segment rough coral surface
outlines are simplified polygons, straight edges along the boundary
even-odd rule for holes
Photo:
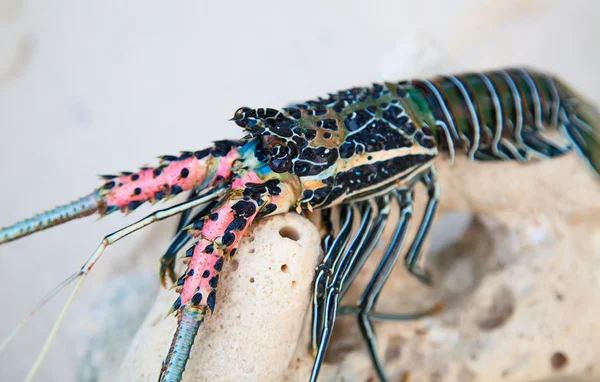
[[[457,163],[453,169],[443,162],[439,164],[442,184],[442,211],[469,211],[475,215],[464,236],[455,243],[428,256],[427,266],[434,274],[435,286],[429,290],[416,282],[399,266],[384,290],[378,306],[385,312],[414,312],[441,300],[447,305],[440,314],[417,321],[377,323],[376,328],[380,349],[392,380],[428,381],[591,381],[600,379],[600,372],[594,363],[600,356],[600,325],[597,319],[600,287],[600,183],[576,156],[571,155],[556,161],[522,166],[507,163],[488,166],[469,162]],[[325,381],[365,381],[376,377],[353,318],[348,317],[338,321],[334,338],[322,376]],[[298,352],[299,361],[290,369],[289,380],[304,380],[310,366],[309,358]],[[361,274],[363,284],[376,264],[376,254]],[[565,181],[559,185],[550,180],[559,173]],[[349,301],[358,296],[361,287],[357,284]]]
[[[184,381],[223,381],[248,380],[273,381],[282,377],[294,354],[307,310],[313,273],[320,254],[320,239],[316,229],[307,219],[295,214],[264,219],[258,222],[242,241],[236,256],[223,267],[223,275],[217,295],[216,311],[203,324],[194,344],[184,377]],[[136,337],[122,365],[118,380],[129,381],[157,380],[161,363],[169,346],[177,321],[172,317],[164,318],[175,292],[162,290]]]
[[[599,380],[600,371],[593,362],[600,357],[600,324],[597,319],[600,294],[600,184],[576,156],[571,155],[556,161],[522,166],[514,164],[483,165],[466,162],[447,170],[441,162],[442,202],[441,211],[467,211],[475,214],[471,224],[459,241],[427,256],[427,267],[434,273],[435,287],[426,288],[408,276],[401,266],[397,267],[380,300],[381,311],[414,312],[442,300],[446,307],[441,313],[418,321],[376,323],[379,347],[392,381],[410,377],[409,381],[576,381]],[[315,228],[305,219],[293,214],[262,221],[243,243],[236,261],[227,265],[217,311],[205,324],[198,337],[185,376],[186,380],[226,381],[230,380],[307,381],[312,363],[308,342],[310,284],[320,252]],[[171,300],[170,293],[161,292],[122,365],[122,380],[147,380],[155,378],[174,329],[175,320],[161,319]],[[338,319],[320,381],[364,381],[376,378],[353,317]],[[346,300],[351,304],[376,265],[377,252],[366,265]],[[300,237],[297,241],[279,236],[283,227],[292,227]],[[563,174],[564,182],[560,185],[546,180],[557,173]],[[469,172],[470,181],[460,175]]]

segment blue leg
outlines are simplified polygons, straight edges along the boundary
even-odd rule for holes
[[[311,329],[312,343],[312,348],[315,353],[319,347],[318,340],[322,331],[324,311],[325,307],[323,303],[325,290],[328,280],[331,275],[331,269],[335,260],[348,244],[351,234],[354,215],[353,207],[347,205],[341,205],[341,226],[340,231],[331,244],[324,243],[324,247],[328,249],[321,263],[317,268],[317,273],[314,284],[313,297],[313,312]],[[316,366],[320,367],[323,358],[316,361]]]
[[[424,241],[428,234],[437,208],[440,191],[440,187],[437,181],[437,172],[433,166],[428,172],[423,175],[420,179],[427,189],[428,199],[423,217],[418,230],[404,258],[404,263],[407,270],[421,281],[427,285],[431,285],[431,280],[426,271],[419,266],[419,261],[421,253],[421,249]]]
[[[402,192],[396,191],[393,196],[400,208],[400,215],[391,240],[373,276],[367,285],[359,301],[357,315],[359,328],[367,343],[370,355],[379,377],[383,381],[387,381],[382,361],[378,349],[374,329],[369,316],[375,305],[379,295],[399,257],[412,215],[413,203],[412,192]]]

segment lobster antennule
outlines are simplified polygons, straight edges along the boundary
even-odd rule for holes
[[[204,320],[204,316],[197,317],[186,310],[185,308],[181,308],[178,315],[178,321],[177,328],[172,341],[171,346],[160,373],[159,382],[177,382],[181,381],[182,375],[188,360],[193,343],[199,328]]]
[[[70,203],[55,208],[39,214],[31,218],[25,219],[14,224],[0,229],[0,244],[6,243],[34,233],[66,222],[79,218],[91,215],[101,209],[103,205],[102,199],[97,192],[95,192]]]

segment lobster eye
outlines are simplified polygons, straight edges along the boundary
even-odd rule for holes
[[[250,108],[246,107],[241,107],[236,111],[232,120],[234,120],[237,125],[241,127],[245,127],[247,126],[246,113],[250,112],[251,110]]]
[[[292,166],[292,160],[290,156],[289,155],[285,155],[281,157],[272,157],[270,158],[268,163],[270,167],[274,172],[279,173],[284,173],[290,170]]]

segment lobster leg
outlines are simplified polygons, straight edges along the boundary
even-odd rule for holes
[[[175,230],[175,235],[178,235],[182,230],[188,223],[189,216],[191,215],[192,211],[193,210],[187,210],[182,213],[181,213],[177,226]],[[201,192],[197,189],[192,189],[186,199],[188,201],[196,198],[200,193]]]
[[[319,288],[319,295],[314,297],[313,308],[313,334],[312,343],[315,354],[315,359],[310,381],[313,382],[317,379],[327,347],[329,343],[335,320],[338,305],[340,271],[347,269],[348,264],[360,254],[364,256],[362,251],[364,244],[374,220],[373,215],[372,206],[368,203],[361,203],[361,223],[358,229],[358,234],[352,240],[350,244],[344,252],[332,253],[336,248],[335,244],[327,254],[328,258],[334,258],[333,265],[323,263],[317,276],[317,280],[321,281]],[[348,217],[348,212],[341,211]]]
[[[343,297],[357,273],[370,255],[375,245],[379,240],[384,230],[390,208],[390,200],[389,196],[379,198],[377,216],[373,205],[367,202],[359,203],[361,214],[361,222],[357,234],[344,252],[337,255],[326,286],[324,301],[321,297],[319,310],[323,316],[320,320],[322,328],[317,338],[312,340],[319,344],[310,381],[315,382],[326,350],[329,343],[335,321],[336,315],[357,314],[362,333],[367,341],[374,364],[381,378],[385,380],[383,368],[378,355],[373,330],[370,319],[383,320],[409,320],[418,319],[429,315],[439,310],[439,304],[426,311],[410,314],[386,314],[376,313],[372,311],[379,293],[398,259],[412,211],[412,195],[405,190],[397,191],[395,196],[401,207],[401,219],[398,223],[394,237],[357,307],[345,306],[338,308],[339,302]]]
[[[428,199],[423,217],[418,230],[404,258],[404,263],[407,270],[418,279],[427,285],[431,285],[431,280],[427,272],[418,266],[422,245],[431,227],[432,219],[435,214],[440,193],[440,187],[437,181],[437,173],[435,167],[432,166],[429,171],[423,174],[420,179],[427,189]]]
[[[330,207],[325,209],[321,210],[322,241],[322,245],[324,253],[327,253],[335,237],[335,234],[333,226],[333,222],[331,216],[332,211]]]
[[[375,245],[379,240],[385,228],[390,208],[390,199],[386,196],[377,199],[377,211],[371,202],[362,202],[358,203],[360,210],[361,222],[356,235],[344,252],[330,255],[335,259],[333,269],[322,268],[319,272],[326,275],[327,283],[320,299],[314,299],[320,305],[314,309],[314,314],[320,313],[322,317],[312,319],[321,322],[319,334],[313,338],[313,346],[318,345],[311,380],[316,381],[331,335],[335,321],[336,315],[363,314],[370,319],[379,320],[390,320],[403,321],[419,319],[435,313],[441,309],[441,303],[425,311],[407,314],[396,314],[378,313],[371,311],[361,312],[361,307],[343,306],[338,308],[339,302],[343,297],[356,276],[372,252]],[[392,259],[390,270],[394,266],[396,261]],[[385,256],[378,271],[382,269]],[[426,231],[422,227],[419,232]],[[386,282],[382,279],[381,286]],[[398,252],[402,245],[397,247]]]
[[[337,314],[348,314],[348,308],[355,313],[356,307],[342,307],[338,309],[338,305],[358,273],[372,252],[376,244],[380,239],[386,226],[390,208],[390,199],[388,195],[378,198],[374,201],[362,202],[357,203],[360,209],[361,221],[357,234],[346,251],[337,254],[333,269],[329,271],[328,283],[321,299],[316,301],[320,306],[314,309],[314,314],[320,312],[324,317],[317,318],[322,323],[320,330],[313,339],[313,344],[318,344],[311,380],[316,380],[329,342]]]
[[[413,313],[395,314],[385,313],[369,312],[367,316],[372,319],[382,321],[410,321],[417,320],[428,317],[435,314],[439,312],[443,309],[444,305],[441,303],[439,303],[426,310],[418,312]],[[347,310],[338,314],[342,315],[356,313],[356,309],[351,310]]]
[[[359,255],[357,259],[353,261],[351,265],[348,265],[347,274],[344,274],[344,281],[341,286],[341,292],[340,299],[343,298],[354,281],[356,277],[371,253],[381,238],[387,225],[391,206],[391,200],[389,194],[381,197],[377,198],[377,218],[369,234],[364,250]]]
[[[213,189],[197,199],[185,202],[169,208],[157,211],[138,221],[130,225],[104,237],[100,244],[86,263],[75,273],[58,286],[39,303],[36,307],[11,333],[0,345],[0,350],[5,348],[8,343],[32,316],[35,312],[61,290],[75,280],[80,278],[60,313],[42,349],[29,373],[26,378],[28,382],[34,377],[42,363],[59,329],[66,314],[86,276],[97,262],[107,247],[130,234],[155,222],[160,221],[180,213],[186,210],[206,203],[224,194],[224,189]]]
[[[412,202],[412,192],[403,192],[395,191],[394,196],[400,207],[400,218],[397,224],[392,238],[384,254],[380,263],[362,295],[359,301],[357,317],[360,330],[366,340],[371,357],[380,379],[383,381],[387,380],[377,346],[374,329],[369,316],[375,305],[377,299],[381,291],[399,257],[402,246],[408,230],[408,226],[412,215],[413,200]]]
[[[313,319],[311,328],[312,344],[313,352],[317,353],[319,346],[317,342],[320,337],[323,325],[323,300],[327,281],[331,274],[331,270],[333,263],[349,242],[352,229],[354,214],[353,208],[349,205],[344,205],[340,207],[341,209],[341,219],[342,225],[339,233],[332,243],[325,255],[321,263],[317,268],[317,275],[314,282],[313,301]]]

